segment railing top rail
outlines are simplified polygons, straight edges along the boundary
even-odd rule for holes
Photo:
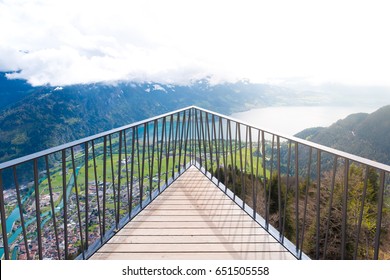
[[[68,148],[74,147],[81,144],[106,136],[134,127],[156,120],[193,108],[193,106],[189,106],[178,110],[173,111],[163,114],[150,118],[136,122],[107,131],[90,136],[77,140],[60,145],[52,148],[47,149],[31,154],[11,160],[0,164],[0,170],[14,166],[43,156],[55,153]]]
[[[240,124],[248,126],[254,129],[257,129],[284,139],[293,141],[297,143],[317,149],[340,157],[349,159],[353,161],[374,167],[390,173],[390,166],[382,163],[377,162],[358,156],[345,152],[341,151],[319,144],[302,139],[293,136],[283,135],[285,134],[275,132],[271,130],[267,129],[260,128],[249,123],[218,113],[208,110],[195,106],[191,106],[194,108],[220,117],[225,118]]]

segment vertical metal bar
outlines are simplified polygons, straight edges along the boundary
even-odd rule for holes
[[[112,144],[112,140],[111,133],[109,136],[110,152],[111,171],[112,187],[113,191],[114,207],[114,212],[115,228],[118,229],[117,218],[116,220],[117,213],[117,209],[116,194],[115,179],[114,164],[113,155]]]
[[[191,144],[192,156],[192,163],[195,164],[196,164],[196,132],[195,128],[196,122],[196,112],[195,108],[192,108],[191,111],[192,118],[191,119],[192,131],[192,135],[191,140],[192,138]]]
[[[299,255],[299,259],[302,259],[303,246],[305,233],[306,217],[307,212],[308,196],[308,191],[310,187],[311,181],[310,183],[311,175],[311,171],[312,151],[312,147],[310,147],[309,150],[308,169],[307,178],[307,182],[305,190],[305,194],[304,211],[303,223],[302,230],[301,240],[301,244],[300,248],[301,248]]]
[[[178,133],[180,130],[180,113],[177,113],[176,128],[176,130],[174,134],[175,136],[174,140],[173,157],[172,175],[172,178],[175,178],[176,159],[177,145],[178,137]]]
[[[328,242],[329,229],[330,225],[332,209],[333,207],[333,203],[334,191],[335,183],[337,168],[337,161],[338,157],[336,154],[334,157],[333,169],[332,178],[330,195],[330,199],[328,213],[328,217],[325,234],[325,241],[324,248],[323,259],[327,258],[326,257],[327,248]]]
[[[170,115],[170,121],[169,119],[170,124],[168,136],[168,141],[166,149],[166,178],[165,182],[166,186],[168,185],[168,181],[169,167],[170,151],[171,147],[170,147],[173,131],[173,115]]]
[[[119,131],[119,142],[118,161],[118,185],[117,183],[118,188],[117,195],[116,222],[116,228],[117,230],[119,226],[120,212],[120,204],[121,198],[120,200],[121,181],[122,157],[122,138],[123,130]]]
[[[139,145],[140,147],[139,141],[140,143],[139,134],[139,130],[140,126],[137,126],[136,131],[136,142],[137,156],[137,160],[138,178],[138,191],[139,205],[141,209],[143,208],[142,205],[143,187],[142,188],[143,183],[142,182],[143,178],[141,176],[141,168],[142,162],[141,164],[140,149]]]
[[[164,135],[166,128],[165,129],[166,123],[166,118],[165,116],[162,120],[162,125],[161,142],[160,154],[159,161],[159,165],[158,182],[158,189],[160,193],[161,191],[161,176],[162,162],[164,146]]]
[[[203,113],[204,112],[200,111],[200,115],[201,131],[201,136],[203,144],[204,157],[205,165],[204,163],[205,169],[206,174],[207,174],[208,168],[208,162],[206,148],[207,150],[206,144],[204,128],[203,119],[202,117]]]
[[[296,231],[296,243],[295,241],[297,251],[298,253],[299,247],[299,188],[298,169],[298,152],[299,152],[298,148],[298,144],[299,143],[295,142],[295,187],[295,207]]]
[[[168,183],[169,166],[170,152],[170,143],[171,139],[172,121],[172,115],[170,115],[168,121],[169,127],[168,129],[168,125],[167,125],[166,129],[169,131],[167,132],[166,130],[167,139],[165,146],[166,162],[166,167],[165,180],[165,184],[167,187]]]
[[[156,148],[157,166],[157,181],[158,179],[157,186],[158,191],[160,194],[160,185],[161,171],[161,167],[160,156],[162,148],[162,141],[160,142],[161,144],[159,145],[159,120],[160,119],[156,120],[157,131],[156,132]]]
[[[131,216],[130,197],[130,193],[129,182],[130,184],[129,177],[128,160],[127,139],[126,130],[124,130],[124,142],[125,158],[125,162],[126,180],[127,200],[128,208],[129,206],[128,211],[129,219]],[[133,163],[132,164],[133,166]]]
[[[196,132],[197,140],[199,147],[199,163],[201,167],[203,166],[202,157],[201,141],[200,132],[199,122],[198,117],[198,113],[197,115],[198,110],[195,111],[195,116]],[[196,156],[195,159],[196,161]],[[196,144],[195,145],[196,147]]]
[[[155,153],[155,149],[156,137],[158,123],[157,120],[154,120],[153,127],[153,133],[152,148],[152,152],[151,167],[151,171],[149,172],[150,184],[151,188],[150,195],[150,199],[152,199],[153,184],[154,170]]]
[[[282,219],[281,215],[282,213],[282,209],[281,184],[281,159],[280,142],[280,138],[281,137],[277,136],[277,148],[278,174],[278,204],[279,222],[279,233],[283,232],[282,231]]]
[[[243,207],[245,210],[246,196],[246,185],[247,167],[247,163],[248,145],[248,127],[249,126],[245,125],[245,148],[244,165],[244,180],[243,191],[243,195],[242,199],[243,203],[242,209]]]
[[[143,139],[142,150],[142,164],[141,168],[140,185],[140,195],[141,209],[143,209],[143,199],[144,191],[143,193],[144,181],[144,176],[145,162],[145,158],[146,148],[145,150],[146,142],[146,135],[147,127],[146,129],[147,124],[145,122],[144,127]]]
[[[224,168],[224,176],[225,194],[227,190],[228,180],[227,162],[227,153],[225,150],[225,144],[223,128],[222,118],[219,118],[220,132],[220,137],[222,145],[223,160]],[[228,138],[226,135],[226,139]],[[226,144],[227,146],[227,143]]]
[[[238,128],[237,133],[238,133],[239,149],[240,170],[241,174],[241,190],[242,192],[245,191],[245,181],[243,168],[242,151],[241,133],[241,124],[239,123],[237,123]],[[243,200],[242,209],[244,206],[244,199],[241,200]],[[242,193],[241,196],[245,196],[245,193]]]
[[[194,107],[192,110],[193,114],[192,121],[193,128],[192,129],[193,133],[192,135],[194,151],[193,159],[193,163],[196,164],[197,162],[197,127],[198,127],[197,122],[197,111]]]
[[[229,119],[227,121],[227,132],[229,140],[230,153],[231,165],[232,178],[233,184],[232,191],[233,189],[233,199],[235,199],[235,183],[236,185],[235,176],[235,165],[233,161],[234,161],[233,148],[232,138],[231,127],[231,123]]]
[[[92,153],[94,169],[94,174],[95,186],[96,196],[98,211],[98,219],[99,227],[100,239],[101,245],[103,242],[103,234],[102,223],[100,207],[99,187],[99,186],[97,178],[97,170],[95,150],[94,146],[95,146],[94,140],[92,140]]]
[[[265,136],[264,131],[261,131],[262,152],[262,157],[263,175],[263,179],[264,197],[264,211],[265,213],[266,227],[268,231],[269,223],[269,217],[267,211],[268,207],[267,196],[266,184],[267,180],[266,173],[266,158],[265,153],[266,155],[265,144]]]
[[[213,160],[213,153],[212,140],[210,134],[210,130],[209,121],[208,112],[206,112],[205,120],[206,124],[205,124],[207,131],[207,139],[206,141],[208,142],[210,158],[211,172],[210,172],[212,177],[214,176],[213,165],[214,167]]]
[[[16,192],[17,196],[17,200],[21,222],[22,229],[23,235],[23,239],[26,250],[27,255],[27,259],[30,259],[30,256],[28,246],[27,237],[23,212],[23,205],[21,202],[20,192],[19,187],[16,169],[16,166],[13,166],[13,174]],[[55,228],[55,234],[57,242],[57,246],[58,244],[58,237],[56,227]],[[51,193],[51,186],[49,183],[50,195]],[[52,200],[52,194],[51,197],[51,205],[53,205]],[[56,225],[54,222],[54,226]],[[48,181],[50,178],[49,176]],[[57,248],[58,250],[58,245]]]
[[[182,152],[184,136],[185,124],[185,118],[186,116],[184,111],[182,119],[179,123],[179,125],[177,129],[180,129],[178,135],[179,133],[178,140],[178,151],[179,155],[177,167],[177,173],[180,174],[181,166]],[[180,115],[181,114],[178,114],[178,118]]]
[[[8,240],[6,224],[5,207],[4,208],[5,203],[4,199],[4,195],[3,190],[4,192],[2,176],[2,171],[0,168],[0,210],[2,231],[3,243],[5,260],[9,260],[9,251]]]
[[[356,238],[354,252],[353,259],[355,259],[357,258],[357,254],[359,243],[360,233],[363,216],[365,202],[367,189],[368,181],[368,177],[369,169],[368,165],[366,165],[365,172],[364,184],[360,210],[358,224],[356,228]]]
[[[89,163],[88,165],[89,160],[88,155],[88,142],[85,142],[84,145],[84,150],[85,160],[84,158],[85,164],[85,182],[84,180],[85,186],[85,234],[85,250],[89,249],[88,248],[89,240],[89,218],[88,220],[89,214],[89,199],[88,194],[89,196],[88,187],[88,171]]]
[[[148,122],[146,125],[147,129],[146,136],[147,154],[148,170],[147,168],[149,175],[149,181],[148,179],[149,185],[148,191],[149,193],[149,201],[151,201],[152,195],[152,175],[151,166],[150,149],[150,135],[149,128],[150,126]]]
[[[273,174],[274,156],[274,144],[275,136],[273,133],[272,138],[271,152],[270,169],[270,174],[269,185],[268,196],[267,205],[266,216],[269,219],[270,212],[271,196],[272,186]],[[269,225],[269,221],[268,219],[266,222],[266,229],[268,230]]]
[[[260,185],[261,183],[261,181],[259,175],[260,157],[260,139],[261,131],[259,130],[257,130],[258,134],[257,135],[257,151],[256,168],[256,180]],[[257,187],[255,190],[255,198],[257,202],[258,193],[257,189]],[[265,222],[266,230],[268,230],[269,226],[269,224],[267,220]],[[254,218],[256,218],[257,213],[257,209],[254,209]]]
[[[136,131],[137,127],[133,127],[132,130],[132,139],[131,150],[131,154],[130,181],[130,196],[129,215],[129,219],[131,218],[133,206],[133,199],[134,191],[133,193],[134,179],[134,169],[135,161],[134,163],[135,157],[135,145]]]
[[[181,134],[179,142],[179,161],[178,168],[177,170],[180,175],[181,167],[182,153],[184,137],[185,128],[186,120],[186,111],[183,112],[183,117],[181,129]],[[185,160],[185,154],[184,156],[184,162]],[[183,165],[185,166],[184,163]]]
[[[316,258],[318,261],[320,252],[319,253],[320,241],[320,191],[321,185],[320,187],[321,181],[321,150],[317,149],[317,184],[316,203]]]
[[[236,122],[235,129],[235,146],[234,161],[234,165],[232,166],[233,174],[234,177],[233,178],[233,197],[235,200],[236,192],[236,188],[237,180],[235,180],[236,176],[237,156],[237,142],[238,136],[237,137],[238,130],[237,132],[238,127],[236,126],[238,125]],[[241,147],[238,144],[239,148]]]
[[[107,173],[107,136],[104,136],[103,151],[103,202],[102,200],[103,206],[103,219],[102,223],[103,233],[103,237],[105,234],[106,228],[105,224],[106,220],[106,193],[107,177],[106,179]]]
[[[47,177],[49,190],[52,215],[54,229],[56,241],[57,255],[59,261],[61,258],[59,244],[59,240],[57,226],[53,196],[51,181],[50,172],[48,161],[48,155],[45,155],[45,160]],[[23,216],[21,211],[21,220],[23,227],[24,225],[24,221]],[[28,251],[27,242],[26,243],[27,257],[29,260],[29,255]],[[16,169],[14,170],[15,174],[15,182],[17,182],[16,173]],[[26,238],[26,236],[25,229],[23,229],[24,238]],[[20,210],[21,210],[22,204],[19,206]],[[17,189],[18,191],[18,185],[17,187],[16,185]],[[17,199],[20,200],[20,198]]]
[[[62,151],[62,175],[63,195],[63,202],[64,216],[63,214],[64,220],[64,235],[65,255],[65,259],[68,259],[69,255],[68,248],[68,236],[67,225],[68,221],[67,212],[67,202],[66,183],[66,151],[64,148]]]
[[[285,198],[283,208],[283,223],[281,235],[282,235],[282,242],[284,242],[285,228],[286,223],[287,207],[287,200],[289,188],[289,177],[290,169],[291,151],[291,140],[289,140],[288,147],[288,153],[287,166],[286,183],[286,187]]]
[[[250,152],[250,163],[251,169],[250,167],[252,190],[252,202],[253,212],[252,216],[254,217],[256,216],[256,212],[257,204],[255,193],[254,174],[253,161],[253,157],[252,138],[252,130],[250,126],[249,129],[249,134]]]
[[[220,173],[219,156],[219,150],[217,138],[216,131],[215,121],[215,117],[213,114],[211,120],[212,122],[212,137],[210,138],[214,139],[215,153],[216,160],[215,158],[217,169],[217,174],[214,174],[214,176],[218,176],[218,186],[220,182]]]
[[[190,138],[191,125],[192,121],[191,114],[191,110],[188,110],[187,128],[185,141],[184,148],[184,165],[185,169],[187,165],[187,160],[188,146],[188,142]],[[190,163],[191,161],[191,156],[190,158]],[[192,148],[191,151],[192,153]]]
[[[85,259],[85,251],[83,238],[82,229],[81,215],[79,198],[78,191],[78,187],[77,180],[75,163],[74,158],[74,150],[72,146],[71,149],[71,159],[72,163],[73,175],[75,191],[76,198],[77,216],[79,225],[80,239],[81,244],[81,248],[83,259]]]
[[[375,235],[374,254],[374,258],[376,261],[379,257],[380,241],[381,228],[383,211],[384,190],[385,184],[385,172],[382,170],[380,173],[380,185],[378,201],[378,206],[377,210],[378,216],[377,214],[376,231]]]
[[[38,173],[38,159],[34,159],[34,179],[35,199],[36,212],[37,228],[38,247],[39,255],[39,259],[41,260],[43,259],[42,244],[41,222],[40,204],[39,197],[39,192]]]
[[[346,240],[347,222],[347,212],[348,192],[349,172],[349,159],[345,158],[344,182],[343,200],[342,211],[342,227],[341,254],[341,259],[345,259]]]

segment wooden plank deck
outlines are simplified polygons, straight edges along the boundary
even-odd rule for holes
[[[260,226],[195,167],[191,167],[149,205],[93,255],[90,259],[177,259],[260,259],[295,260],[294,256],[281,245]]]

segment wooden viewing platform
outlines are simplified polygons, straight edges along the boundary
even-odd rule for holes
[[[274,238],[270,235],[211,181],[196,168],[192,166],[185,172],[151,203],[95,253],[90,259],[123,259],[247,259],[292,260],[297,259]]]

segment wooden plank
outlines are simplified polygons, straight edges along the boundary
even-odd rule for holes
[[[211,234],[218,235],[240,235],[244,234],[248,235],[255,234],[262,234],[266,231],[260,227],[238,228],[235,227],[231,228],[195,228],[197,229],[191,228],[181,228],[177,229],[163,228],[154,229],[146,228],[124,228],[116,234],[119,235],[133,235],[131,234],[138,235],[213,235]]]
[[[168,222],[183,221],[201,221],[224,222],[229,222],[252,221],[248,215],[244,214],[232,216],[203,216],[197,215],[175,216],[177,215],[172,216],[168,216],[164,215],[165,216],[155,215],[151,216],[147,215],[143,215],[142,213],[135,217],[129,225],[134,222],[148,221],[149,222],[160,222],[158,221],[170,223]]]
[[[259,226],[250,221],[231,222],[229,221],[227,222],[223,221],[219,222],[203,221],[188,221],[172,222],[174,221],[168,223],[164,221],[157,222],[155,221],[151,222],[143,221],[138,222],[134,221],[124,227],[124,228],[128,229],[135,228],[139,229],[144,228],[159,228],[163,229],[165,228],[169,229],[174,228],[180,229],[181,228],[224,228],[239,227],[250,228],[248,227],[256,228]]]
[[[197,210],[191,209],[182,209],[178,211],[176,210],[151,210],[145,209],[142,211],[146,213],[143,214],[154,215],[160,215],[171,216],[175,215],[179,216],[190,215],[199,215],[210,216],[217,215],[221,216],[234,215],[241,215],[242,211],[241,209],[232,209],[228,210],[220,209],[215,210],[209,209],[201,209]]]
[[[105,244],[105,246],[101,248],[100,252],[120,252],[124,253],[131,252],[137,253],[146,252],[154,253],[163,252],[173,252],[177,253],[186,252],[202,252],[206,253],[211,252],[279,252],[284,252],[287,250],[277,242],[275,243],[213,243],[211,244],[207,243],[185,244],[148,244],[110,243]]]
[[[205,204],[197,205],[199,204],[194,205],[194,204],[183,205],[183,204],[179,205],[173,204],[152,204],[148,206],[147,210],[175,210],[179,211],[186,210],[203,210],[207,211],[212,210],[237,210],[236,205],[233,205],[229,203],[225,204]]]
[[[275,242],[275,238],[266,233],[262,234],[254,235],[234,235],[228,236],[205,235],[201,236],[197,235],[182,235],[164,236],[160,235],[156,236],[140,235],[117,235],[110,239],[108,243],[135,243],[166,244],[174,244],[197,243],[207,244],[212,243],[254,243]]]
[[[288,252],[243,252],[230,252],[196,253],[194,252],[186,253],[120,253],[99,253],[94,254],[91,259],[96,260],[108,260],[106,259],[114,260],[242,260],[296,260],[292,254]]]

